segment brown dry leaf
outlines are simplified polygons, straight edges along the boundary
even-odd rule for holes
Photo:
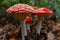
[[[15,28],[17,29],[13,32],[16,33],[20,31],[20,28]]]
[[[6,24],[5,26],[4,24],[4,28],[9,28],[10,26],[10,24]]]
[[[60,29],[58,25],[54,27],[53,30],[54,31],[60,31]]]

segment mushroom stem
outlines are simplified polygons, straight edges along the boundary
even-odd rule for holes
[[[39,21],[36,27],[36,33],[39,34],[40,32],[39,33],[40,29],[40,23]],[[35,15],[35,16],[34,20],[37,21],[38,21],[38,15]]]
[[[22,35],[22,40],[25,40],[25,36],[27,36],[26,24],[25,21],[21,21],[21,25],[20,23],[21,27],[21,31]]]
[[[39,21],[36,29],[37,30],[37,34],[41,35],[40,34],[40,33],[42,25],[41,26],[42,22],[41,20],[40,23]]]
[[[27,24],[27,28],[30,33],[30,24]]]
[[[38,22],[38,23],[36,27],[36,33],[40,35],[40,33],[42,25],[41,26],[42,21]],[[38,21],[38,15],[35,15],[35,19],[33,20]]]

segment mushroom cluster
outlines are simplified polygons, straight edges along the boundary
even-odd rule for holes
[[[26,4],[16,4],[14,5],[7,10],[7,14],[12,13],[21,13],[32,12],[34,10],[33,7],[30,6]]]
[[[33,7],[26,4],[16,4],[14,5],[8,9],[7,10],[7,14],[15,14],[13,15],[17,17],[15,18],[17,18],[21,21],[20,24],[22,35],[22,40],[25,40],[25,38],[27,35],[28,34],[27,30],[28,28],[29,32],[31,32],[30,27],[32,26],[29,24],[33,22],[31,21],[35,21],[32,23],[36,22],[37,22],[37,23],[38,25],[35,30],[36,30],[37,33],[36,34],[40,35],[40,33],[42,25],[41,26],[42,22],[42,18],[45,17],[42,15],[44,17],[41,18],[40,19],[42,13],[43,14],[52,14],[53,13],[50,9],[43,7],[44,8],[40,8],[33,6]],[[31,13],[35,15],[30,15]],[[36,20],[33,20],[34,18]],[[34,17],[33,19],[31,18]],[[36,21],[40,21],[38,22]],[[26,15],[26,13],[27,13],[27,14]]]

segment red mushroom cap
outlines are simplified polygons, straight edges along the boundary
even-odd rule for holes
[[[49,14],[53,13],[51,10],[44,7],[43,10],[44,12],[45,10],[45,13]]]
[[[26,17],[25,22],[27,23],[31,23],[32,22],[32,18],[28,17]]]
[[[43,13],[45,13],[45,11],[35,10],[35,13],[33,14],[39,15]]]
[[[34,11],[36,15],[43,14],[52,14],[53,12],[51,10],[44,7],[45,8],[41,8],[37,9]]]
[[[8,9],[7,10],[7,14],[12,13],[12,14],[15,13],[21,13],[32,12],[34,10],[33,7],[30,6],[26,4],[17,4],[13,6]]]

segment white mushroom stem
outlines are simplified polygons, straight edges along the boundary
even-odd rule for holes
[[[41,35],[40,34],[41,29],[42,25],[42,21],[40,21],[40,23],[39,21],[36,29],[37,30],[37,34]]]
[[[22,36],[22,40],[25,40],[25,36],[27,36],[27,32],[26,25],[25,21],[21,21],[21,30]]]
[[[30,24],[27,24],[27,28],[29,31],[30,33]]]
[[[42,25],[42,21],[38,22],[38,23],[36,27],[36,30],[37,34],[40,34],[41,29]],[[33,20],[38,21],[38,15],[35,15],[35,19]]]

